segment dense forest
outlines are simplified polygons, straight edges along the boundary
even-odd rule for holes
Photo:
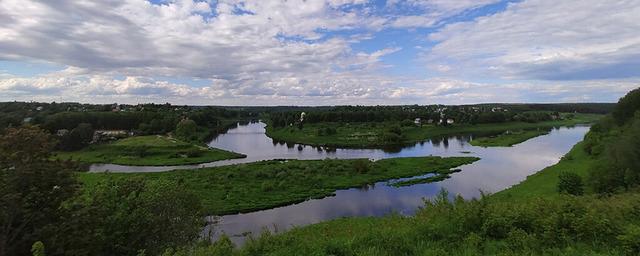
[[[304,111],[303,123],[338,122],[342,123],[355,122],[400,122],[404,121],[413,122],[415,118],[420,118],[422,122],[429,122],[437,123],[441,120],[453,119],[456,123],[470,124],[489,123],[496,123],[512,121],[535,122],[552,120],[560,112],[594,113],[603,114],[611,112],[614,104],[601,103],[583,103],[579,104],[486,104],[453,106],[439,105],[433,105],[421,106],[417,105],[401,106],[353,106],[321,107],[279,108],[275,111],[269,111],[271,123],[274,127],[281,127],[301,123],[301,115]]]

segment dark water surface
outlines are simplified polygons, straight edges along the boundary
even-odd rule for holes
[[[461,166],[462,172],[452,174],[450,179],[435,183],[398,188],[387,186],[385,182],[380,182],[364,188],[356,188],[337,191],[335,196],[307,201],[292,205],[249,213],[212,217],[207,219],[217,224],[205,227],[204,235],[214,239],[224,232],[239,244],[243,242],[247,234],[259,235],[264,228],[279,232],[298,226],[306,225],[337,218],[353,216],[380,216],[395,212],[406,215],[413,214],[423,203],[423,198],[432,197],[443,188],[447,190],[453,195],[459,194],[466,198],[478,197],[481,191],[492,193],[502,190],[520,182],[528,176],[548,166],[555,164],[575,144],[580,141],[588,130],[587,126],[566,127],[554,129],[547,135],[537,137],[511,147],[482,148],[473,146],[467,143],[473,136],[459,136],[427,141],[403,148],[395,153],[377,149],[340,149],[327,151],[309,146],[289,145],[277,143],[264,135],[264,123],[252,123],[234,128],[212,140],[210,146],[239,152],[248,155],[246,159],[222,161],[226,164],[281,158],[311,159],[338,158],[369,158],[373,159],[435,155],[442,156],[476,156],[482,159],[472,164]]]

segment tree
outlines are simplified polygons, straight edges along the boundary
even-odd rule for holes
[[[612,114],[616,121],[618,125],[622,125],[628,120],[633,117],[636,111],[640,110],[640,87],[631,91],[621,98],[614,109]]]
[[[91,124],[87,123],[81,123],[73,129],[68,133],[61,138],[60,144],[60,148],[64,150],[77,150],[82,148],[88,145],[93,139],[94,130]]]
[[[197,140],[197,125],[194,120],[187,119],[183,119],[177,124],[175,132],[176,136],[184,140]]]
[[[193,193],[177,183],[172,181],[148,181],[142,178],[129,178],[119,179],[111,177],[86,190],[83,196],[77,197],[65,206],[64,211],[68,218],[59,228],[57,233],[63,234],[54,244],[58,254],[73,255],[135,255],[143,251],[146,255],[160,255],[165,249],[181,247],[187,245],[197,238],[203,224],[200,201]]]
[[[77,184],[72,172],[73,166],[67,163],[50,160],[50,154],[54,144],[50,135],[36,127],[27,126],[19,128],[9,128],[0,137],[0,256],[9,255],[28,255],[32,244],[39,240],[45,241],[47,229],[60,221],[61,217],[58,210],[63,202],[72,197],[77,189]]]
[[[572,195],[582,195],[584,191],[582,179],[580,176],[572,172],[568,172],[564,171],[559,174],[558,192],[562,193],[566,193]]]

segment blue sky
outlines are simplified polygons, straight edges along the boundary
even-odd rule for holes
[[[640,86],[640,4],[636,1],[576,1],[531,0],[513,1],[489,0],[313,0],[266,0],[172,1],[116,0],[91,2],[2,0],[0,6],[0,61],[0,101],[74,101],[96,103],[140,103],[147,102],[213,105],[303,105],[384,104],[458,104],[492,102],[613,102],[628,91]]]

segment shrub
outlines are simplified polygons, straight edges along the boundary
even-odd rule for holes
[[[578,175],[572,172],[561,172],[559,175],[558,192],[562,193],[566,193],[572,195],[582,195],[584,192],[584,188],[582,178]]]
[[[370,169],[370,163],[368,159],[358,159],[353,162],[353,167],[354,171],[361,174],[363,173],[367,173]]]
[[[625,251],[630,255],[640,255],[640,226],[631,224],[626,227],[623,233],[617,237]]]

